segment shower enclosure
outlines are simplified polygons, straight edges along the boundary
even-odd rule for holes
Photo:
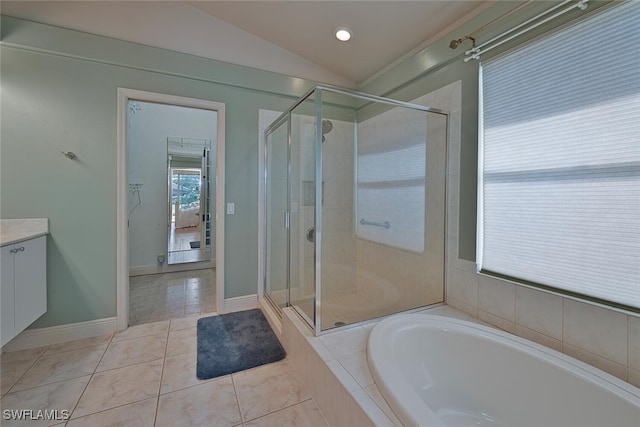
[[[265,130],[265,202],[264,295],[277,311],[291,305],[318,335],[333,328],[441,302],[444,298],[446,160],[448,132],[448,114],[435,108],[388,99],[330,86],[318,85],[311,89]]]

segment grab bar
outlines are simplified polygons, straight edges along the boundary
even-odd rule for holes
[[[379,222],[372,222],[368,221],[363,218],[361,218],[359,222],[362,225],[369,225],[373,226],[382,227],[386,229],[390,229],[391,225],[389,221],[385,221],[381,223]]]

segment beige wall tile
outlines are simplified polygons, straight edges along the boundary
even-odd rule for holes
[[[521,337],[545,346],[562,353],[562,341],[537,332],[520,325],[516,325],[516,329],[515,334]]]
[[[628,371],[628,382],[633,385],[640,388],[640,370],[630,369]]]
[[[454,297],[447,296],[447,304],[456,309],[469,315],[474,318],[478,318],[478,311],[477,306],[471,306],[455,299]]]
[[[342,357],[338,359],[340,363],[358,383],[360,387],[365,387],[374,383],[374,380],[369,370],[368,365],[367,354],[365,350],[360,352],[354,353]]]
[[[447,296],[459,301],[469,306],[478,307],[478,276],[476,273],[465,271],[455,268],[450,268],[448,272],[447,283]]]
[[[576,301],[565,299],[564,304],[563,329],[563,342],[572,346],[583,349],[589,352],[623,365],[627,366],[628,347],[627,316],[607,309]]]
[[[345,330],[321,336],[320,339],[323,344],[328,348],[335,357],[340,357],[351,353],[355,353],[366,349],[366,346],[369,333],[366,329],[360,326],[356,326]]]
[[[562,341],[563,309],[562,298],[558,296],[521,286],[516,286],[516,323],[529,329]]]
[[[628,315],[628,364],[629,368],[636,371],[640,371],[640,317]]]
[[[365,413],[367,418],[377,427],[395,427],[391,420],[378,406],[364,390],[360,389],[352,393],[353,397],[360,407],[355,409],[360,409]],[[360,421],[353,420],[357,423],[367,422],[366,420]],[[363,425],[361,424],[352,424],[355,425]]]
[[[386,401],[375,384],[373,384],[363,389],[376,404],[385,414],[395,427],[404,427],[403,425]]]
[[[515,285],[487,276],[479,275],[478,284],[478,306],[480,310],[501,318],[510,322],[515,322]]]
[[[345,368],[339,361],[334,359],[327,362],[326,363],[329,368],[334,376],[338,379],[342,385],[348,392],[352,392],[361,388],[361,386],[356,380]],[[312,367],[309,368],[313,369]]]
[[[614,362],[610,360],[576,347],[570,345],[565,342],[563,345],[563,352],[568,355],[604,371],[612,375],[625,381],[627,380],[627,370],[626,366]]]
[[[515,334],[515,325],[514,323],[492,314],[481,310],[479,310],[478,315],[481,320],[510,333]]]

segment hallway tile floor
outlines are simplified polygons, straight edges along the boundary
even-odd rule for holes
[[[294,368],[288,359],[226,376],[203,381],[196,378],[196,323],[200,315],[178,319],[166,320],[131,327],[120,333],[32,349],[1,354],[1,409],[7,410],[57,410],[59,415],[68,410],[69,420],[48,421],[1,420],[3,426],[41,425],[97,427],[119,425],[128,427],[145,426],[224,426],[265,427],[278,426],[327,427],[326,421],[302,383],[298,381]]]
[[[170,273],[135,276],[130,277],[129,294],[129,324],[134,325],[178,318],[216,311],[216,294],[215,269],[203,269]]]

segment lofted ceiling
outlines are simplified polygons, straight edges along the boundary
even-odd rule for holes
[[[493,1],[464,0],[446,1],[423,0],[347,1],[145,1],[3,1],[1,5],[2,14],[28,20],[154,46],[317,81],[351,87],[357,87],[400,60],[419,50],[488,7]],[[350,42],[339,42],[333,34],[336,27],[347,27],[354,31]]]

